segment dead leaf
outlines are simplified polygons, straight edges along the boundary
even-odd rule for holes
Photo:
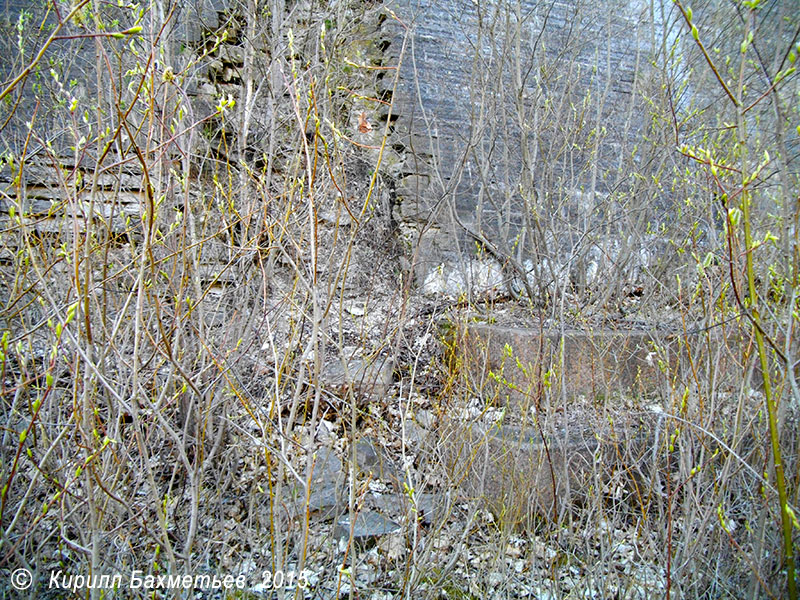
[[[366,117],[366,113],[362,111],[358,117],[358,129],[360,133],[367,133],[373,130],[373,128]]]

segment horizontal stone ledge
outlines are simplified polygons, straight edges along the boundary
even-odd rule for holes
[[[525,409],[536,404],[547,389],[553,395],[565,393],[568,398],[584,397],[602,402],[610,396],[644,397],[658,393],[675,374],[687,374],[687,353],[678,336],[653,328],[649,330],[559,330],[506,326],[484,323],[462,323],[455,328],[450,341],[451,365],[462,369],[470,385],[477,394],[496,403]],[[717,373],[737,382],[743,377],[742,352],[720,352],[715,359]],[[732,350],[741,346],[746,333],[732,328],[724,333],[719,330],[712,331],[712,344],[730,346]],[[752,384],[757,385],[761,378],[757,373]],[[690,340],[697,340],[697,336],[689,334]],[[738,342],[736,337],[740,332],[743,336]]]
[[[143,177],[140,166],[128,164],[122,166],[118,165],[113,166],[109,160],[96,175],[98,186],[112,190],[119,186],[124,190],[140,190],[144,188]],[[24,165],[23,174],[25,185],[29,187],[42,186],[54,188],[59,194],[63,194],[64,177],[71,176],[75,166],[67,162],[60,163],[61,174],[51,165],[29,162]],[[93,171],[94,165],[90,165],[88,159],[78,167],[85,184],[90,184],[95,175]],[[11,184],[11,172],[3,169],[0,173],[0,182]],[[71,187],[75,184],[71,178],[66,184]]]

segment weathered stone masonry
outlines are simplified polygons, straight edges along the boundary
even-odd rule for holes
[[[596,202],[587,192],[594,184],[598,199],[608,192],[608,180],[598,177],[593,185],[590,161],[595,159],[599,174],[616,170],[624,145],[637,136],[643,119],[636,112],[635,69],[649,49],[650,10],[637,0],[616,7],[584,6],[579,2],[480,3],[480,15],[476,4],[450,0],[430,4],[398,0],[390,5],[411,24],[412,31],[398,91],[393,95],[396,124],[393,146],[405,153],[405,162],[398,170],[395,216],[406,228],[408,238],[420,251],[415,269],[419,283],[442,262],[456,269],[460,254],[474,252],[474,243],[452,219],[452,209],[469,225],[510,253],[509,241],[523,225],[526,208],[519,195],[519,185],[526,177],[538,196],[538,205],[557,206],[562,218],[571,219],[590,213]],[[562,94],[569,94],[572,105],[589,100],[589,114],[584,115],[583,128],[604,127],[603,143],[596,156],[583,152],[570,158],[579,164],[560,164],[556,146],[571,132],[559,130],[558,116],[550,108]],[[404,31],[387,19],[384,27],[392,43],[387,52],[398,53]],[[515,82],[517,54],[525,76],[520,90]],[[538,157],[523,157],[522,144],[538,147]],[[516,117],[520,109],[527,114],[527,121],[521,124]],[[514,94],[519,92],[524,96],[520,106]],[[538,115],[543,122],[529,122]]]
[[[561,143],[566,132],[558,130],[559,123],[519,124],[515,109],[553,121],[548,106],[562,94],[569,94],[572,105],[589,95],[603,95],[599,115],[586,115],[586,129],[599,123],[607,129],[597,160],[599,173],[613,170],[626,140],[636,136],[638,119],[625,126],[634,86],[634,72],[639,53],[647,50],[640,32],[647,23],[647,9],[635,0],[609,14],[602,7],[592,8],[573,2],[543,3],[527,0],[516,5],[500,2],[481,5],[480,15],[474,3],[446,0],[423,6],[412,0],[397,0],[387,4],[411,28],[398,85],[393,96],[391,70],[379,82],[379,92],[392,99],[393,131],[384,168],[395,181],[393,216],[415,259],[414,272],[420,285],[437,266],[457,271],[465,269],[464,257],[474,253],[475,243],[454,220],[452,214],[511,254],[516,234],[525,226],[526,205],[519,195],[520,182],[527,177],[540,205],[557,207],[558,218],[578,220],[590,212],[597,199],[588,196],[592,176],[586,165],[592,157],[583,150],[571,158],[579,161],[577,176],[557,160],[552,147]],[[201,114],[207,114],[220,94],[238,96],[241,52],[235,43],[225,43],[186,89]],[[186,4],[169,36],[196,45],[203,36],[218,29],[226,13],[227,0],[200,0]],[[397,64],[405,30],[389,17],[375,34],[375,46],[384,53],[383,65]],[[32,218],[47,210],[58,183],[41,171],[30,181],[29,197],[42,205],[30,206]],[[126,180],[105,186],[130,197],[123,207],[132,217],[143,191],[135,163],[129,163]],[[517,51],[526,71],[521,105],[515,104],[513,75]],[[5,131],[4,141],[12,151],[25,141],[24,131]],[[490,286],[496,269],[485,266],[471,278]],[[565,246],[549,249],[553,257],[570,249],[568,240],[543,240],[545,244]],[[522,156],[522,143],[537,145],[537,158]],[[542,253],[520,254],[529,264],[543,260]],[[77,62],[87,71],[92,59],[90,49]],[[602,176],[595,184],[597,198],[608,191]],[[91,97],[91,80],[79,88],[85,97]],[[13,13],[23,5],[13,2],[6,9]],[[496,70],[500,76],[494,81],[485,78]],[[55,140],[67,149],[69,139]],[[91,165],[84,159],[82,169],[87,172]],[[523,143],[521,135],[536,137]],[[20,110],[33,110],[29,102]],[[558,70],[575,70],[562,76]],[[5,185],[11,182],[4,171]]]

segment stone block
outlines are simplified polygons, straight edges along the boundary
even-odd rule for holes
[[[400,525],[382,515],[376,511],[367,510],[357,514],[353,526],[353,538],[359,541],[367,541],[385,535],[397,532],[401,529]],[[334,532],[334,536],[339,539],[345,539],[349,537],[351,528],[349,515],[345,515],[337,521],[337,525]]]
[[[373,439],[367,437],[358,442],[356,446],[356,459],[360,477],[368,477],[373,480],[385,481],[391,483],[397,490],[401,489],[401,479],[391,460],[386,455]]]
[[[381,397],[386,394],[393,383],[394,362],[388,357],[379,355],[374,357],[349,359],[345,366],[341,360],[335,360],[322,367],[319,383],[325,388],[334,393],[341,395],[349,388],[362,395],[376,397]]]
[[[584,504],[595,494],[611,494],[629,510],[641,510],[643,499],[652,497],[653,480],[642,474],[650,471],[647,461],[651,455],[646,451],[652,423],[629,431],[617,438],[598,435],[590,429],[548,432],[531,425],[489,426],[454,419],[442,431],[450,442],[444,463],[451,479],[460,482],[460,493],[465,500],[480,500],[492,514],[501,527],[529,531],[546,522],[559,522],[573,509]]]
[[[484,323],[461,323],[452,331],[451,364],[458,365],[473,391],[487,401],[525,411],[539,403],[544,396],[576,399],[582,396],[598,408],[614,398],[643,399],[657,397],[676,381],[689,385],[693,364],[697,365],[709,360],[713,361],[717,389],[733,391],[740,387],[745,368],[741,360],[751,339],[748,325],[709,329],[691,326],[685,334],[671,334],[659,329],[566,329],[513,326]],[[763,386],[760,370],[756,363],[750,384],[755,390]]]
[[[320,519],[329,519],[341,513],[343,504],[346,504],[346,495],[344,491],[345,472],[342,462],[331,447],[322,447],[317,452],[311,477],[311,484],[307,500],[302,486],[295,486],[295,515],[301,515],[306,509],[312,517]]]
[[[398,196],[399,217],[406,222],[414,222],[421,223],[428,222],[435,213],[437,206],[434,200],[424,196],[421,195],[417,196]]]
[[[663,382],[654,345],[664,345],[664,340],[652,333],[641,331],[614,331],[608,330],[588,331],[568,330],[564,332],[520,327],[511,327],[480,323],[463,324],[456,334],[456,351],[463,356],[463,366],[471,383],[483,398],[496,400],[499,404],[528,405],[535,404],[546,386],[555,393],[565,390],[567,397],[574,398],[581,395],[599,402],[612,395],[641,395],[655,393]]]
[[[408,198],[414,198],[424,194],[430,183],[430,178],[426,175],[409,175],[399,180],[396,189],[396,195]]]

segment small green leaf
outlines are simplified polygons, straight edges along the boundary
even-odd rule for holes
[[[725,531],[729,533],[729,531],[726,523],[724,518],[724,514],[721,502],[717,508],[717,513],[720,524]]]
[[[65,323],[65,324],[69,324],[73,319],[75,315],[78,305],[77,301],[68,307],[67,313],[67,317]]]
[[[786,505],[785,508],[786,513],[792,522],[793,526],[798,529],[800,529],[800,523],[797,518],[792,508],[788,505]]]
[[[693,23],[692,26],[691,33],[693,38],[697,41],[699,41],[699,32],[697,28]]]

